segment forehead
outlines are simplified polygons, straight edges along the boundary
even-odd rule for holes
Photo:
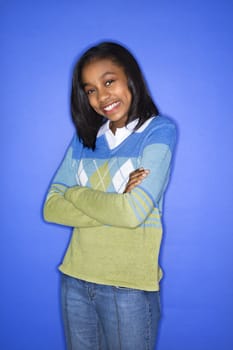
[[[105,75],[109,74],[113,74],[120,75],[126,77],[123,67],[114,62],[110,59],[106,58],[107,59],[97,59],[93,60],[85,65],[84,66],[82,70],[82,79],[83,83],[88,83],[97,79],[102,79]]]

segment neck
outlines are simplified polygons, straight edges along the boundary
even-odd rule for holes
[[[116,127],[112,121],[110,121],[109,126],[109,127],[113,134],[117,133],[116,132],[117,127]]]
[[[115,134],[117,129],[124,128],[126,124],[125,123],[122,125],[115,125],[117,124],[112,121],[110,121],[109,126],[109,127],[113,134]]]

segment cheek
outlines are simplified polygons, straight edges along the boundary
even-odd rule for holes
[[[126,97],[128,101],[129,105],[130,107],[132,103],[132,95],[130,91],[128,90],[127,96]]]
[[[96,108],[96,104],[95,99],[92,95],[91,97],[88,97],[87,99],[90,106],[94,109]]]
[[[125,101],[126,99],[128,103],[131,103],[132,99],[132,95],[128,87],[129,86],[123,85],[125,86],[122,86],[119,92],[125,99]]]

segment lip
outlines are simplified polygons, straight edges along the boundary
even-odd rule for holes
[[[109,103],[106,105],[102,107],[102,111],[107,114],[110,113],[111,113],[117,109],[119,107],[120,103],[120,101],[116,101]]]

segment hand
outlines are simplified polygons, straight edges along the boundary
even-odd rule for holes
[[[148,169],[140,168],[130,173],[128,182],[127,183],[126,187],[123,193],[127,193],[132,191],[131,190],[142,182],[145,177],[149,174],[149,170]]]

